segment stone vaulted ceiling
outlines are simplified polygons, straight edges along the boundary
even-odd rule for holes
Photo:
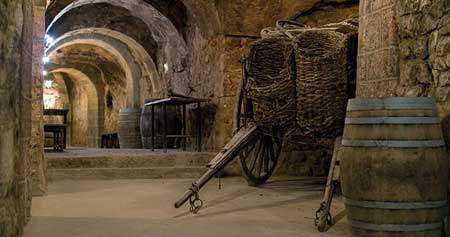
[[[170,86],[165,78],[174,78],[186,82],[186,74],[185,70],[187,53],[186,39],[187,21],[187,11],[185,6],[180,0],[131,0],[127,1],[117,0],[51,0],[48,4],[46,15],[46,34],[55,40],[47,47],[47,56],[52,60],[58,61],[58,65],[63,64],[78,67],[83,64],[93,65],[101,71],[103,75],[112,75],[112,81],[105,80],[101,82],[112,88],[121,88],[113,85],[126,84],[127,92],[127,105],[131,107],[137,107],[145,97],[160,96],[165,94]],[[168,66],[174,70],[167,70]],[[74,68],[78,70],[83,70],[83,68]],[[81,49],[74,50],[77,46]],[[90,78],[95,81],[99,79]]]

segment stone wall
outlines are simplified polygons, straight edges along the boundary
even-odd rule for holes
[[[33,31],[33,55],[32,78],[32,109],[31,107],[32,115],[32,129],[31,133],[32,135],[30,143],[32,155],[31,166],[33,195],[45,195],[47,187],[45,173],[46,166],[44,158],[44,143],[42,99],[43,101],[43,78],[42,74],[43,68],[44,42],[45,28],[44,24],[45,12],[45,3],[35,4],[33,11],[34,26]]]
[[[400,54],[400,81],[398,94],[413,96],[436,96],[440,102],[447,102],[450,89],[450,74],[449,70],[450,64],[450,29],[449,25],[450,21],[450,2],[444,0],[426,1],[399,1],[397,4],[397,17],[396,22],[398,26]]]
[[[389,0],[362,0],[360,4],[360,20],[359,41],[358,60],[357,97],[387,97],[396,95],[395,86],[398,82],[399,78],[398,39],[397,26],[395,23],[395,1]]]
[[[412,96],[437,97],[440,115],[443,120],[444,135],[447,141],[450,142],[450,29],[450,2],[445,0],[422,1],[416,0],[376,0],[363,0],[361,4],[360,42],[358,74],[358,96],[365,97]]]
[[[433,96],[437,98],[439,106],[440,115],[443,120],[444,135],[448,145],[450,141],[450,32],[450,2],[446,0],[422,1],[408,1],[397,1],[397,15],[396,22],[398,26],[400,54],[400,82],[397,89],[398,95],[411,96]]]
[[[71,109],[70,107],[71,115],[71,141],[70,145],[77,147],[87,147],[88,145],[88,98],[87,91],[81,85],[77,84],[73,84],[69,89],[69,93],[71,100]]]
[[[436,96],[440,102],[446,101],[449,90],[446,78],[449,78],[447,60],[449,35],[450,31],[447,26],[450,21],[449,7],[450,3],[444,0],[428,1],[406,0],[407,1],[379,0],[375,1],[365,0],[361,2],[358,78],[358,96],[371,97],[402,96]]]
[[[21,236],[23,232],[23,227],[28,221],[30,216],[31,196],[29,179],[30,171],[30,156],[31,152],[29,144],[31,133],[31,90],[32,32],[33,21],[32,14],[33,4],[31,0],[11,0],[0,2],[0,33],[1,50],[0,57],[0,94],[2,98],[0,102],[0,116],[4,120],[0,126],[0,236]]]

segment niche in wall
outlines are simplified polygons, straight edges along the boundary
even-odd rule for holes
[[[113,99],[112,95],[110,91],[108,91],[106,95],[106,107],[110,110],[112,110],[114,106],[113,103]]]

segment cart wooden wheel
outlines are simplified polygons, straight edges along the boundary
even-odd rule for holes
[[[257,135],[252,139],[242,151],[240,155],[240,161],[243,173],[250,186],[255,186],[264,184],[271,176],[277,164],[281,152],[282,142],[282,137],[281,133],[278,129],[272,128],[271,132],[262,132],[263,129],[258,129],[259,131]],[[246,74],[245,62],[243,62],[243,79],[239,87],[238,96],[235,107],[234,126],[235,132],[236,132],[243,127],[254,123],[253,105],[250,94],[245,90],[247,82],[245,72]]]
[[[270,177],[274,171],[278,161],[281,151],[282,144],[282,140],[279,135],[279,133],[275,132],[272,134],[265,134],[261,132],[258,132],[258,135],[254,138],[253,142],[249,144],[246,148],[244,148],[240,155],[240,161],[244,176],[250,186],[256,186],[264,184]]]

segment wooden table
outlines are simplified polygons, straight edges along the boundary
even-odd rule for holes
[[[63,124],[45,124],[44,127],[44,132],[49,132],[53,133],[53,146],[54,150],[58,151],[62,151],[66,149],[66,145],[67,139],[66,140],[67,130],[67,118],[68,110],[64,109],[45,109],[44,111],[44,115],[47,116],[63,116]]]
[[[66,131],[67,125],[63,124],[47,124],[45,125],[44,126],[44,131],[53,133],[53,146],[54,150],[63,152],[65,148],[66,150]]]
[[[201,138],[202,134],[201,103],[207,101],[207,100],[188,97],[182,96],[174,96],[168,98],[157,100],[146,104],[143,106],[151,106],[152,111],[151,115],[152,125],[151,133],[152,141],[152,151],[154,151],[155,145],[155,110],[155,106],[162,106],[163,110],[163,115],[164,119],[163,126],[163,134],[162,136],[163,140],[164,152],[167,152],[167,138],[183,138],[183,150],[186,150],[186,141],[188,137],[197,137],[197,151],[201,153]],[[167,106],[182,106],[182,121],[183,131],[181,135],[175,134],[167,134]],[[197,135],[186,135],[186,107],[190,104],[197,104],[197,124],[198,128],[197,131]]]

